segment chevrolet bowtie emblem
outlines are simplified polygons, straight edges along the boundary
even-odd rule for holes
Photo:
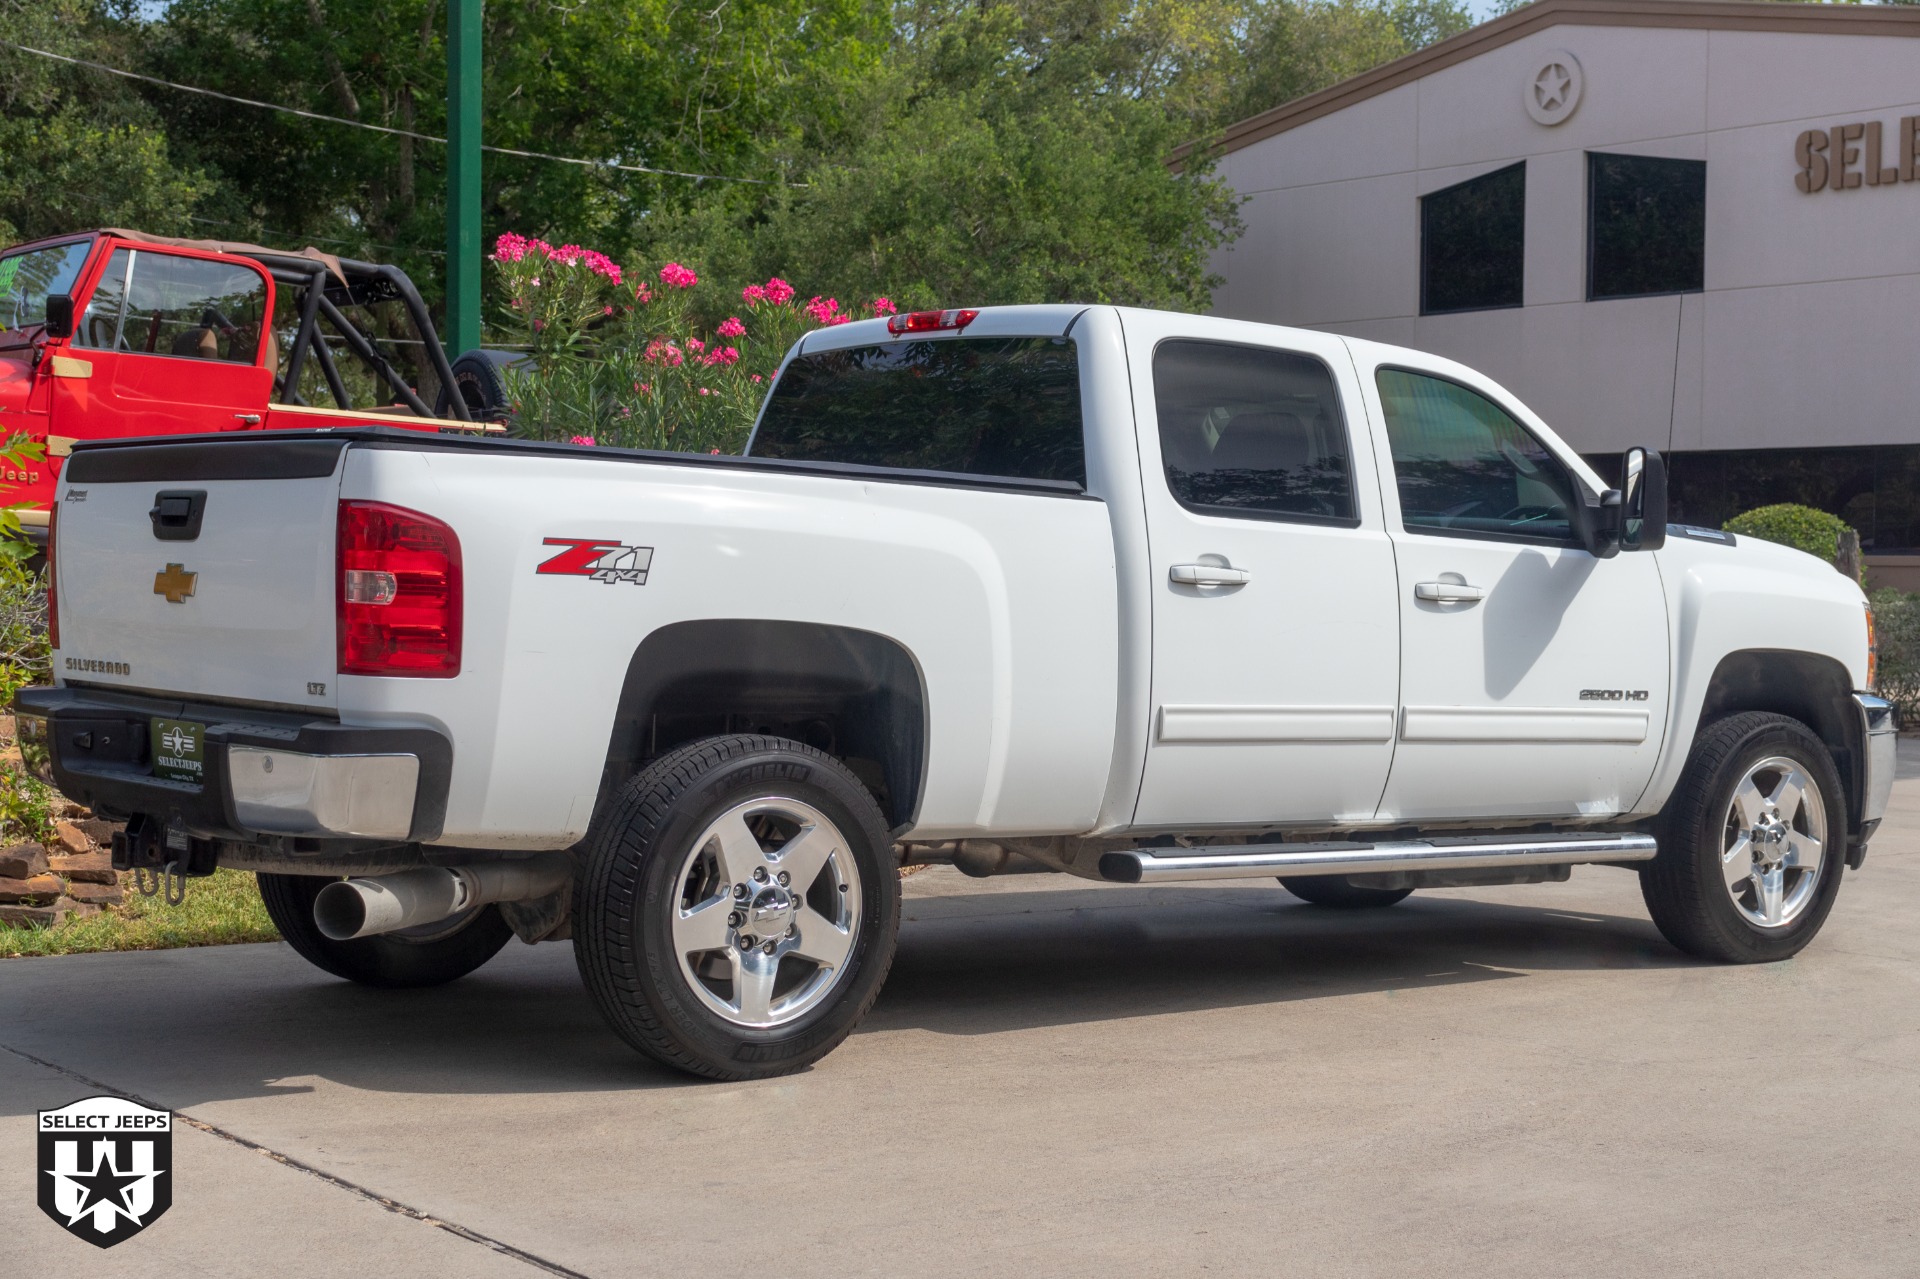
[[[171,603],[179,604],[195,594],[197,573],[185,571],[183,564],[170,563],[155,576],[153,590],[156,595],[162,595]]]

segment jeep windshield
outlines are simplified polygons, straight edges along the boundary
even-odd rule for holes
[[[0,255],[0,347],[21,346],[30,341],[30,331],[45,325],[47,297],[72,292],[94,243],[90,237],[58,244],[32,247]]]

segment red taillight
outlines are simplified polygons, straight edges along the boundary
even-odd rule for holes
[[[460,672],[462,639],[462,564],[458,537],[447,524],[417,512],[381,503],[342,500],[338,508],[336,579],[338,669],[341,674],[451,678]]]
[[[45,559],[48,639],[50,649],[59,649],[60,641],[55,565],[55,551],[59,505],[57,499],[50,511]]]
[[[897,335],[901,334],[963,329],[980,314],[977,309],[950,309],[937,311],[921,311],[893,315],[886,321],[889,332]]]

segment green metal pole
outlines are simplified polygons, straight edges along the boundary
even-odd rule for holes
[[[481,210],[482,30],[482,0],[448,0],[448,103],[447,288],[445,344],[450,358],[481,345]]]

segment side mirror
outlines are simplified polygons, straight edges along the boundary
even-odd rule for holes
[[[1667,525],[1667,479],[1664,461],[1659,453],[1635,446],[1623,454],[1621,467],[1620,544],[1626,550],[1658,550],[1664,545]]]
[[[68,338],[74,334],[74,300],[69,294],[52,294],[46,298],[44,330],[47,336],[54,338]]]

